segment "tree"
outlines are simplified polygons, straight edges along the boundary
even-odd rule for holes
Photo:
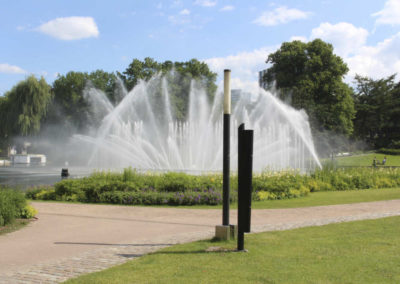
[[[40,129],[42,120],[46,115],[51,98],[50,87],[42,76],[40,80],[36,80],[35,76],[31,75],[25,80],[20,82],[5,94],[5,98],[1,104],[2,112],[2,119],[4,127],[2,131],[2,136],[10,137],[19,135],[24,136],[34,135],[38,133]]]
[[[146,57],[143,62],[137,59],[134,59],[126,70],[121,75],[125,82],[126,86],[129,90],[136,86],[139,80],[143,80],[147,81],[154,75],[162,69],[162,64],[158,63],[153,58]]]
[[[351,95],[353,90],[343,82],[344,75],[348,72],[347,66],[340,57],[333,54],[333,46],[319,39],[316,39],[306,44],[300,41],[284,42],[277,51],[269,55],[266,62],[272,64],[264,76],[268,88],[276,87],[282,99],[291,103],[291,105],[297,109],[304,109],[307,113],[309,117],[312,130],[314,134],[327,130],[339,134],[343,134],[349,136],[353,130],[353,125],[352,120],[355,113],[353,100]]]
[[[6,97],[2,96],[0,96],[0,121],[3,123],[0,123],[0,155],[3,155],[8,145],[8,137],[6,120],[7,108],[6,101],[7,103]]]
[[[355,78],[356,84],[356,91],[354,94],[354,99],[357,112],[354,122],[355,130],[354,136],[365,141],[371,146],[375,148],[390,147],[394,147],[400,140],[400,83],[394,83],[395,75],[392,75],[386,78],[375,80],[357,75]]]
[[[128,89],[131,89],[138,84],[139,80],[149,81],[155,74],[160,73],[167,78],[172,105],[175,108],[176,118],[180,120],[186,118],[188,101],[191,83],[193,79],[202,83],[205,87],[210,100],[212,100],[215,94],[217,87],[215,83],[217,75],[211,71],[206,63],[194,59],[184,62],[177,62],[167,61],[160,63],[151,58],[147,57],[142,61],[134,59],[127,69],[121,74],[119,74],[123,79]]]
[[[89,82],[95,87],[105,92],[109,99],[114,102],[117,100],[114,92],[116,81],[116,77],[113,73],[108,73],[102,70],[97,70],[89,74],[82,72],[69,72],[65,75],[61,75],[54,81],[53,86],[54,99],[52,106],[52,112],[47,121],[50,124],[57,124],[61,123],[68,124],[80,131],[85,131],[88,125],[88,121],[90,116],[90,112],[88,103],[84,97],[84,90]]]

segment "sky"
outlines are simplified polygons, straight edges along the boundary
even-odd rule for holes
[[[0,95],[4,95],[17,83],[32,74],[38,77],[43,76],[50,85],[58,76],[71,71],[90,72],[100,69],[109,72],[124,71],[135,58],[142,60],[148,56],[160,62],[167,60],[186,61],[195,58],[208,63],[211,69],[218,74],[218,84],[221,84],[224,69],[232,69],[232,88],[252,89],[258,85],[258,71],[268,68],[266,61],[269,54],[277,50],[283,42],[295,40],[309,41],[319,37],[333,45],[335,53],[343,58],[350,70],[345,80],[352,84],[355,73],[377,79],[400,72],[400,0],[301,0],[260,1],[252,0],[243,1],[227,0],[175,0],[167,1],[135,0],[127,1],[83,0],[0,0]]]

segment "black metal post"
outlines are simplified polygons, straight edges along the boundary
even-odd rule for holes
[[[230,124],[231,102],[230,77],[230,70],[225,68],[224,73],[224,106],[223,129],[223,209],[222,226],[230,226],[229,216],[230,194]]]
[[[223,225],[228,226],[230,222],[229,219],[230,194],[230,114],[224,114],[223,131]]]
[[[253,139],[253,130],[244,130],[244,124],[241,124],[239,128],[238,139],[238,238],[237,251],[244,251],[244,232],[250,232],[251,220],[251,206],[252,184]]]

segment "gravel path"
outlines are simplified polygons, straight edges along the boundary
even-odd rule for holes
[[[214,236],[215,226],[220,224],[222,210],[181,209],[169,208],[155,208],[124,206],[98,205],[33,202],[33,206],[39,210],[38,219],[21,230],[0,237],[0,283],[58,283],[70,278],[91,272],[98,271],[170,245],[208,238]],[[387,201],[290,209],[252,210],[252,232],[258,232],[290,229],[309,226],[317,226],[331,223],[387,217],[400,215],[400,200]],[[235,224],[237,219],[236,210],[231,210],[231,223]]]

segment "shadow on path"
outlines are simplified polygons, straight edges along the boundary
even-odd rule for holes
[[[54,244],[59,245],[89,245],[108,246],[125,246],[140,247],[144,247],[149,246],[147,247],[164,246],[170,246],[175,244],[120,244],[104,243],[100,243],[82,242],[54,242]]]
[[[59,216],[70,217],[83,218],[109,220],[115,220],[133,222],[153,223],[158,224],[178,225],[187,226],[192,226],[205,227],[214,228],[215,226],[216,225],[197,224],[179,223],[175,222],[155,221],[139,219],[122,218],[104,217],[99,217],[83,215],[64,214],[50,213],[41,213],[41,215]]]

